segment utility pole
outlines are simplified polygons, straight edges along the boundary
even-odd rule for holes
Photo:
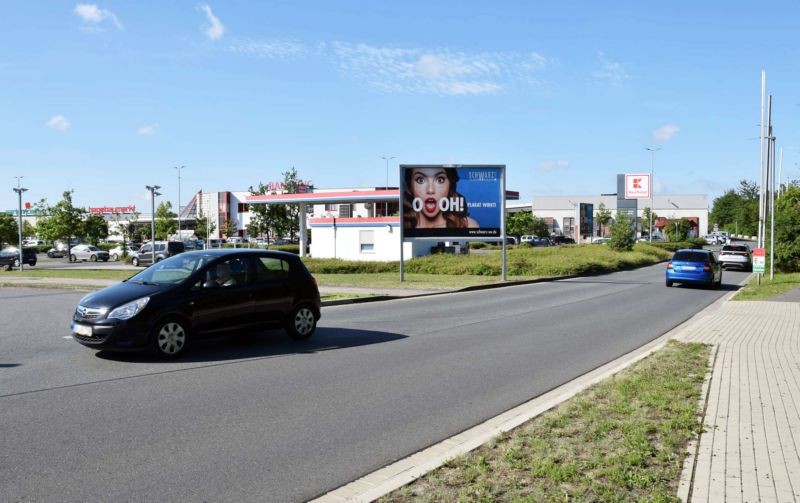
[[[178,239],[182,241],[181,230],[181,170],[185,168],[185,164],[180,166],[175,166],[174,169],[176,169],[178,173],[178,206],[177,210],[178,228]]]
[[[388,191],[389,186],[388,182],[389,172],[389,162],[390,160],[395,158],[395,156],[388,157],[384,156],[381,157],[386,161],[386,182],[385,187]],[[388,211],[389,201],[385,202],[385,215],[383,216],[388,216]]]
[[[18,194],[19,203],[18,208],[18,235],[19,241],[18,245],[19,265],[19,271],[23,271],[23,246],[22,233],[23,229],[22,210],[22,194],[29,189],[20,187],[20,180],[25,176],[14,177],[17,179],[17,187],[12,189]]]
[[[155,264],[155,207],[154,203],[155,197],[161,195],[161,194],[156,191],[162,187],[155,185],[151,186],[146,186],[147,190],[151,192],[151,242],[152,264]]]

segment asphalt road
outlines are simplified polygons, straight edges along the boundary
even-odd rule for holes
[[[295,344],[279,331],[196,345],[187,359],[166,363],[153,361],[144,355],[96,353],[66,338],[70,314],[81,295],[70,291],[0,288],[0,499],[7,501],[305,501],[465,429],[547,391],[656,338],[735,287],[747,274],[725,271],[722,291],[664,286],[664,265],[595,277],[463,293],[325,308],[318,332],[312,340]]]

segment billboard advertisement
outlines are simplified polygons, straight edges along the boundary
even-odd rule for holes
[[[400,165],[402,221],[404,238],[435,238],[439,239],[466,238],[471,240],[494,239],[502,237],[502,214],[504,210],[504,166],[492,165]]]
[[[579,222],[580,236],[585,237],[592,236],[594,227],[593,216],[593,204],[587,203],[580,203],[579,208],[580,215],[579,218]]]
[[[650,190],[651,182],[649,174],[625,174],[625,199],[650,199]]]

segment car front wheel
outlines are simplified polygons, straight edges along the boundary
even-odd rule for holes
[[[116,261],[119,259],[118,255],[116,253],[111,256],[111,260]]]
[[[77,260],[76,256],[73,254],[71,254],[69,258],[70,260],[70,262],[76,262]]]
[[[18,258],[14,260],[13,265],[14,268],[19,268],[20,264],[20,262]]]
[[[139,262],[138,258],[134,257],[132,260],[132,265],[137,267],[139,266]]]
[[[188,344],[189,340],[188,330],[184,322],[176,318],[168,318],[157,323],[151,335],[150,346],[150,350],[156,357],[164,359],[175,358],[182,354]]]
[[[97,256],[95,255],[91,255],[90,257],[90,261],[93,262],[97,262]]]
[[[318,317],[313,309],[307,305],[300,305],[293,310],[287,320],[286,327],[286,331],[291,338],[295,340],[304,340],[310,338],[313,334],[315,330]]]

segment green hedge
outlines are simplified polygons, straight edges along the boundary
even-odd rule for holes
[[[543,277],[560,276],[613,271],[625,268],[647,265],[667,260],[671,257],[671,251],[660,247],[643,244],[637,244],[632,252],[616,252],[605,246],[571,246],[535,248],[525,247],[508,250],[507,258],[507,272],[509,276]],[[406,261],[404,271],[410,273],[456,275],[472,275],[501,276],[502,258],[501,253],[463,255],[441,254],[419,257]],[[303,258],[311,273],[325,274],[393,273],[399,271],[399,262],[371,262],[349,261],[337,259],[323,259]]]

